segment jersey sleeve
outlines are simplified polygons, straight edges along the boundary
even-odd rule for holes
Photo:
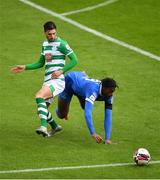
[[[62,41],[64,42],[61,42],[60,46],[58,48],[59,52],[60,50],[64,55],[68,56],[69,60],[70,58],[70,63],[63,67],[63,69],[62,69],[64,73],[68,71],[73,68],[77,64],[78,60],[76,55],[70,47],[68,43],[66,41]]]
[[[45,56],[44,55],[44,46],[42,45],[41,55]]]
[[[43,55],[41,53],[39,60],[37,62],[30,64],[25,65],[25,69],[28,70],[32,70],[37,69],[43,67],[45,63],[45,59]]]
[[[76,55],[73,51],[72,53],[68,55],[69,59],[70,59],[70,63],[68,65],[64,66],[62,70],[63,70],[64,73],[68,71],[73,68],[73,67],[77,65],[78,60]]]
[[[85,99],[85,106],[84,113],[88,129],[89,129],[90,133],[90,134],[94,134],[95,132],[95,131],[92,118],[92,114],[94,103],[95,99],[96,101],[97,94],[94,92],[88,92]]]
[[[90,134],[94,134],[95,132],[93,123],[92,118],[92,116],[93,104],[88,101],[85,101],[85,105],[84,114],[86,120],[87,126],[90,132]]]
[[[105,113],[104,124],[105,134],[105,138],[106,140],[110,140],[112,125],[112,109],[113,97],[111,97],[105,101]]]
[[[63,54],[67,56],[72,53],[73,53],[73,51],[69,45],[66,41],[62,41],[64,42],[61,42],[60,47],[59,45],[58,50],[62,52]]]
[[[91,104],[95,104],[94,103],[97,97],[97,93],[93,92],[89,93],[87,93],[85,100],[91,103]]]

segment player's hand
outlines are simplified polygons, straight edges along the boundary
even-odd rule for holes
[[[105,144],[112,144],[112,141],[110,140],[105,140]]]
[[[103,138],[99,135],[95,133],[93,134],[92,135],[92,136],[95,140],[97,143],[101,143],[103,140]]]
[[[58,71],[54,71],[51,76],[51,79],[54,79],[58,77],[62,74],[63,74],[63,71],[61,70],[56,70]]]
[[[12,68],[11,67],[11,72],[14,73],[20,73],[24,71],[25,69],[25,65],[18,65],[16,66]]]
[[[104,142],[104,144],[110,144],[108,145],[113,144],[118,144],[115,142],[110,141],[112,140],[106,139]]]

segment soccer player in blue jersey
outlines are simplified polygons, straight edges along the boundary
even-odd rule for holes
[[[94,127],[92,119],[92,113],[94,102],[95,101],[104,101],[105,107],[104,130],[105,128],[105,142],[106,144],[110,144],[112,143],[110,139],[111,130],[112,122],[112,108],[113,96],[112,98],[113,93],[118,86],[115,80],[111,78],[107,78],[100,80],[102,81],[89,78],[84,72],[70,72],[65,76],[65,80],[66,84],[64,91],[59,95],[58,104],[57,114],[59,118],[63,119],[63,118],[67,119],[67,117],[69,110],[69,106],[73,95],[77,96],[81,105],[81,106],[84,110],[84,113],[87,125],[90,132],[90,133],[97,143],[99,143],[103,141],[102,137],[96,133]]]

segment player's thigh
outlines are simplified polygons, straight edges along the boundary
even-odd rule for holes
[[[68,114],[69,110],[70,104],[73,94],[71,90],[66,89],[59,95],[58,100],[58,110],[60,114],[64,117]]]
[[[54,98],[61,93],[62,93],[65,87],[65,81],[60,79],[53,79],[49,81],[44,83],[43,86],[48,86],[49,87],[51,92],[52,92],[52,97]]]
[[[51,98],[53,97],[53,93],[52,92],[48,86],[43,86],[36,94],[36,98],[42,98],[46,99]]]

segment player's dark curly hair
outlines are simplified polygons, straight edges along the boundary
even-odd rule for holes
[[[101,80],[102,86],[103,87],[114,88],[118,87],[117,82],[113,79],[108,77],[106,78],[105,78]]]
[[[57,28],[54,22],[50,21],[47,22],[43,25],[44,29],[45,32],[49,30],[56,29]]]

